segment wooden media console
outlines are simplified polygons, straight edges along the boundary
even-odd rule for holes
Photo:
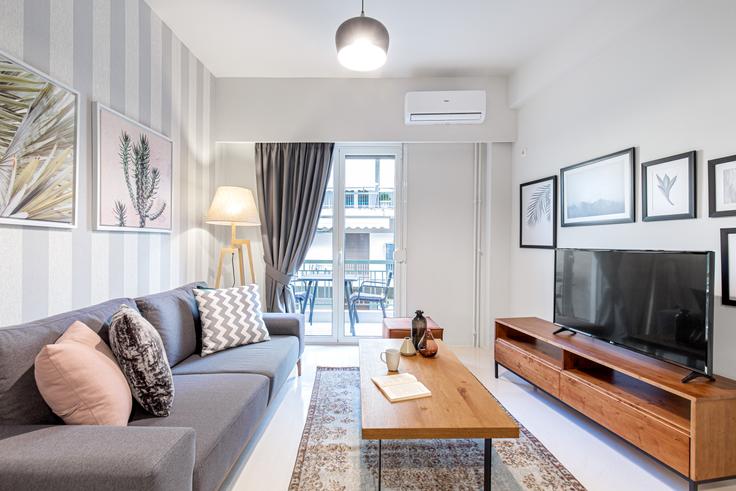
[[[559,326],[538,318],[496,318],[494,348],[497,379],[499,364],[593,420],[668,466],[690,481],[690,490],[697,490],[697,484],[736,477],[736,381],[717,375],[715,380],[697,379],[685,384],[680,380],[688,374],[688,370],[588,336],[566,332],[553,334]]]

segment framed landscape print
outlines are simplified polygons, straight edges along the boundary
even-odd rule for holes
[[[630,148],[615,153],[564,168],[560,170],[562,212],[562,227],[635,222],[635,212],[634,185],[635,181],[635,148]]]
[[[521,184],[520,189],[520,248],[545,248],[550,249],[556,247],[557,205],[557,175]]]
[[[172,224],[172,156],[173,148],[172,141],[165,136],[99,103],[94,103],[96,206],[96,230],[153,232],[170,233]]]
[[[70,228],[76,227],[77,201],[79,118],[79,93],[19,61],[0,52],[0,223],[27,226]]]
[[[696,152],[692,151],[640,164],[642,172],[642,221],[650,221],[696,218]]]
[[[708,161],[709,212],[709,216],[713,217],[732,216],[736,215],[736,155]]]
[[[721,268],[722,290],[722,304],[727,305],[736,306],[736,228],[721,229]]]

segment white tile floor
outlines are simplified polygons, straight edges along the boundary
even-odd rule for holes
[[[453,349],[470,370],[485,384],[498,400],[550,450],[590,491],[632,491],[687,490],[687,482],[651,458],[577,414],[502,368],[498,380],[493,378],[491,353],[487,350],[457,347]],[[246,450],[223,487],[224,490],[284,490],[288,487],[308,407],[317,366],[358,366],[358,346],[324,346],[312,345],[307,347],[303,359],[303,376],[297,378],[295,370],[272,404],[266,423]],[[702,491],[720,490],[736,490],[736,480],[699,486]]]

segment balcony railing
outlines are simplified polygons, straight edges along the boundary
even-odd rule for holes
[[[358,208],[373,209],[394,208],[394,190],[379,190],[349,189],[345,191],[344,203],[346,208]],[[334,207],[334,191],[328,188],[323,203],[323,209],[330,209]]]
[[[332,260],[306,260],[300,269],[292,283],[296,292],[304,291],[306,281],[299,281],[305,279],[324,279],[324,281],[316,281],[316,287],[315,308],[331,308],[333,292],[333,279]],[[345,260],[345,278],[348,287],[357,292],[363,281],[369,280],[385,284],[388,279],[388,275],[393,272],[394,265],[393,261],[381,260]],[[393,278],[387,294],[387,306],[392,310],[394,299],[394,283]],[[357,308],[381,309],[377,303],[359,303]],[[368,293],[379,293],[378,289],[365,286],[364,291]],[[344,296],[349,297],[350,292],[346,292]]]

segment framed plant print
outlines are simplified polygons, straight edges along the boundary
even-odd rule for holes
[[[721,270],[722,292],[722,305],[736,306],[736,228],[726,228],[721,230]]]
[[[709,213],[709,217],[736,216],[736,155],[731,156],[708,161]]]
[[[635,222],[635,148],[630,148],[615,153],[563,168],[560,172],[561,183],[562,219],[562,227]]]
[[[671,220],[696,218],[696,151],[688,152],[648,162],[641,164],[642,176],[642,221],[648,221]]]
[[[65,228],[74,228],[77,222],[78,150],[80,119],[80,98],[78,92],[0,51],[0,224]]]
[[[169,138],[99,103],[94,104],[94,142],[96,195],[95,220],[97,230],[170,233],[172,226],[173,144]]]
[[[552,249],[556,247],[557,209],[557,175],[521,184],[520,189],[520,248],[537,248]]]

